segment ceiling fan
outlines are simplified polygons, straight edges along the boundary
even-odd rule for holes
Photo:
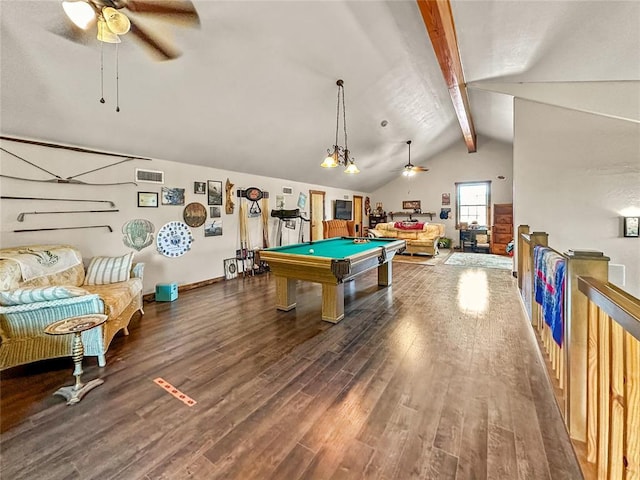
[[[405,176],[410,177],[420,172],[425,172],[429,170],[428,168],[421,166],[416,166],[411,163],[411,158],[410,154],[412,141],[410,139],[406,142],[409,148],[408,155],[408,163],[403,167],[402,171],[402,175]]]
[[[188,0],[64,0],[62,5],[67,17],[72,21],[74,25],[86,31],[97,24],[97,39],[102,42],[111,43],[121,43],[120,36],[129,32],[146,46],[161,60],[171,60],[180,56],[180,52],[174,47],[154,33],[151,28],[144,28],[138,23],[130,19],[122,10],[127,10],[136,14],[156,15],[159,19],[169,21],[173,23],[194,26],[199,26],[199,17],[192,2]],[[62,35],[71,40],[75,40],[77,36],[72,32],[66,32]]]

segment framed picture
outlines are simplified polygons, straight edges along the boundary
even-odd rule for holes
[[[137,207],[153,207],[158,208],[158,192],[138,192],[137,203]]]
[[[221,236],[223,233],[222,220],[215,220],[209,224],[206,224],[204,230],[204,237],[217,236]]]
[[[162,187],[162,205],[185,205],[185,188],[176,188]]]
[[[624,237],[640,237],[640,217],[624,217]]]
[[[301,192],[300,191],[298,198],[297,207],[303,210],[306,206],[307,199],[307,195]]]
[[[217,218],[221,217],[221,207],[215,206],[211,206],[210,209],[210,217],[213,218]]]
[[[194,182],[194,193],[197,194],[206,194],[206,182]]]
[[[207,184],[208,188],[208,205],[223,205],[222,198],[222,181],[216,181],[208,180]]]
[[[443,193],[442,196],[442,205],[450,205],[450,193]]]
[[[285,208],[285,199],[284,195],[276,195],[276,209],[281,210]]]
[[[421,209],[421,201],[419,200],[412,200],[410,201],[404,201],[402,202],[402,206],[403,210],[416,210]]]

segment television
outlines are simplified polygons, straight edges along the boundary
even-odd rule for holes
[[[334,219],[352,220],[352,201],[348,200],[336,200],[334,206]]]

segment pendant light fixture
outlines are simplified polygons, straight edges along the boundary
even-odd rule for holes
[[[335,142],[332,148],[327,150],[328,155],[320,166],[327,168],[334,168],[340,166],[346,167],[343,173],[356,174],[360,172],[356,165],[354,160],[350,155],[348,148],[346,124],[346,110],[344,96],[344,82],[340,78],[336,83],[338,87],[336,123],[336,129]],[[340,114],[341,106],[342,106],[343,127],[344,137],[344,147],[340,146],[338,142]]]

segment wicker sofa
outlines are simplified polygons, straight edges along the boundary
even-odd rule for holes
[[[374,229],[369,230],[370,236],[385,238],[396,238],[406,240],[406,249],[404,253],[408,253],[412,255],[415,253],[422,253],[434,256],[439,253],[438,246],[438,242],[445,232],[445,224],[436,223],[397,222],[377,223]]]
[[[95,313],[107,314],[108,318],[104,324],[82,333],[86,356],[97,356],[99,366],[105,366],[107,349],[115,334],[122,329],[127,336],[129,323],[136,310],[143,314],[142,289],[143,263],[132,264],[132,253],[121,257],[95,257],[86,272],[80,252],[73,247],[64,245],[37,245],[33,246],[0,249],[0,345],[0,370],[40,360],[71,355],[72,335],[48,335],[43,332],[45,326],[60,319]],[[106,277],[90,281],[88,274],[97,270],[92,265],[127,258],[129,263],[120,266],[120,276],[126,276],[125,281],[115,281],[111,278]],[[33,278],[33,272],[25,279],[27,264],[22,262],[26,256],[44,264],[43,270]],[[64,258],[69,259],[66,264],[48,265]]]

